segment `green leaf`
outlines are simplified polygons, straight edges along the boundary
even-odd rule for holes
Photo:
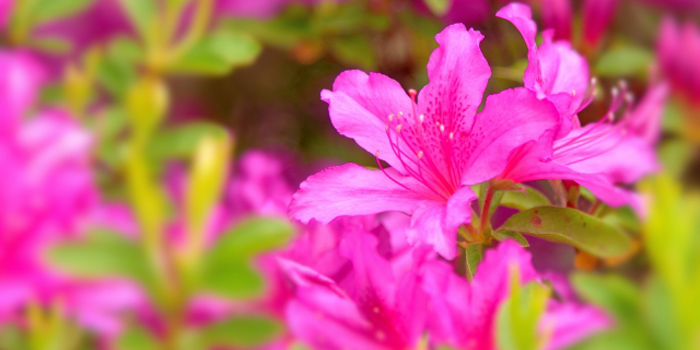
[[[212,34],[205,38],[195,45],[176,62],[170,68],[173,72],[193,74],[226,75],[235,67],[251,64],[261,52],[262,48],[260,44],[248,35],[234,32],[221,30]]]
[[[254,297],[264,289],[264,280],[251,265],[250,260],[261,253],[282,246],[288,242],[293,234],[293,228],[289,222],[276,218],[257,217],[249,219],[240,223],[221,236],[218,241],[205,256],[201,280],[202,289],[233,298],[247,298]]]
[[[529,186],[523,186],[525,191],[508,191],[504,193],[500,203],[501,206],[521,210],[526,210],[534,207],[550,205],[549,199],[541,192]]]
[[[572,275],[572,284],[583,299],[599,306],[611,313],[618,319],[626,323],[640,321],[639,308],[641,301],[641,295],[637,287],[620,276],[610,274],[601,276],[590,273],[579,273]]]
[[[500,241],[508,240],[509,239],[514,240],[524,247],[529,247],[529,244],[525,237],[519,233],[511,231],[507,231],[503,230],[505,231],[494,231],[493,233],[493,237]]]
[[[264,291],[265,285],[265,281],[262,275],[246,261],[239,261],[234,258],[229,261],[208,261],[205,265],[201,278],[201,289],[234,299],[247,299],[255,297]]]
[[[190,157],[198,142],[204,137],[208,135],[221,136],[225,136],[226,132],[222,127],[216,124],[208,122],[193,122],[171,127],[162,130],[158,130],[149,144],[149,156],[159,160],[163,160],[175,158],[186,158]]]
[[[466,259],[467,271],[469,280],[472,280],[477,270],[478,266],[483,259],[484,245],[480,244],[468,244],[465,251]]]
[[[137,61],[142,58],[142,50],[135,41],[125,37],[120,37],[112,40],[106,54],[100,63],[98,71],[98,77],[100,82],[108,91],[112,95],[120,99],[125,95],[127,90],[136,79],[136,71]]]
[[[41,1],[41,4],[34,6],[32,15],[34,19],[34,24],[40,24],[67,17],[70,15],[77,13],[87,8],[94,0],[52,0],[50,1]]]
[[[213,345],[250,348],[262,345],[282,332],[282,327],[279,321],[269,316],[261,315],[244,315],[242,316],[236,316],[215,324],[204,330],[204,337],[207,343]]]
[[[69,54],[73,47],[73,43],[67,39],[63,37],[56,35],[52,35],[48,36],[43,36],[34,38],[30,44],[33,47],[41,51],[56,55],[65,55]]]
[[[593,255],[603,258],[611,258],[620,256],[628,252],[631,248],[631,240],[624,232],[600,219],[586,214],[574,209],[548,206],[534,208],[520,212],[512,216],[500,227],[498,231],[511,231],[533,236],[554,242],[570,244]]]
[[[209,257],[215,260],[228,261],[233,258],[247,260],[259,254],[284,245],[289,242],[294,233],[294,229],[288,221],[277,218],[269,217],[255,217],[241,222],[223,235],[209,253]]]
[[[603,53],[595,66],[595,71],[599,76],[610,77],[632,76],[638,74],[644,74],[653,61],[653,55],[649,50],[639,47],[627,45],[621,45]]]
[[[101,277],[107,275],[119,275],[133,278],[141,282],[151,282],[151,276],[146,257],[138,243],[130,240],[119,234],[103,230],[97,230],[88,235],[84,241],[68,242],[57,244],[50,249],[48,256],[49,261],[56,266],[82,277]]]
[[[157,1],[151,0],[119,0],[123,8],[129,17],[131,22],[138,31],[142,38],[147,36],[146,33],[147,33],[151,22],[157,13],[158,10]]]
[[[518,269],[511,269],[510,293],[498,312],[496,320],[496,333],[498,349],[509,350],[526,350],[542,348],[544,340],[538,331],[539,318],[544,313],[551,292],[549,288],[541,284],[531,283],[524,287],[520,286]]]
[[[116,347],[117,350],[153,350],[158,348],[158,342],[144,327],[130,327],[118,337]]]
[[[424,0],[424,1],[426,5],[435,15],[440,16],[444,15],[449,9],[451,5],[453,0]]]
[[[367,70],[375,68],[377,64],[373,49],[370,42],[366,37],[359,34],[355,34],[337,38],[333,40],[331,48],[336,57],[344,63]]]

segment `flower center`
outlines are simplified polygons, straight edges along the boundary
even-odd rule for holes
[[[455,192],[459,184],[460,173],[455,155],[455,133],[452,126],[418,112],[416,101],[417,91],[411,88],[408,93],[412,101],[412,110],[406,113],[402,111],[389,115],[385,126],[387,139],[393,152],[404,168],[406,173],[417,180],[433,195],[446,200]],[[387,173],[381,163],[377,154],[377,163],[381,170],[393,181],[407,189],[415,192],[417,191],[402,184]]]

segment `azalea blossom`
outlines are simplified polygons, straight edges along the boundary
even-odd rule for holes
[[[60,305],[64,315],[77,319],[83,327],[104,335],[114,335],[122,329],[116,314],[136,303],[140,296],[133,285],[108,277],[92,281],[80,281],[72,279],[51,267],[44,259],[44,252],[52,243],[81,234],[96,202],[96,191],[89,166],[92,137],[88,132],[77,125],[73,119],[60,109],[44,109],[29,119],[25,119],[36,98],[44,76],[42,69],[32,58],[22,53],[0,52],[0,103],[5,109],[0,115],[0,166],[3,180],[0,186],[0,298],[0,319],[22,317],[22,310],[30,303],[47,308]],[[107,290],[111,298],[103,298]]]
[[[612,23],[618,6],[618,0],[585,0],[583,6],[583,41],[590,49],[597,49],[600,45],[602,39]]]
[[[700,106],[700,65],[698,61],[700,58],[700,30],[697,25],[689,21],[681,24],[670,17],[665,17],[662,22],[657,41],[657,53],[661,70],[673,89],[691,105]],[[681,56],[677,52],[685,52]]]
[[[517,272],[522,283],[543,283],[530,261],[530,254],[515,242],[509,240],[486,252],[485,259],[481,262],[471,283],[452,271],[452,267],[445,263],[437,260],[426,263],[423,281],[423,285],[432,305],[428,328],[435,342],[463,349],[497,349],[496,328],[496,318],[499,310],[509,295],[510,278],[513,270]],[[610,325],[610,320],[606,315],[596,309],[569,301],[560,301],[550,300],[547,309],[538,322],[541,334],[549,334],[549,339],[546,345],[546,349],[559,349],[564,348],[587,336],[604,329]]]
[[[315,349],[414,349],[424,332],[428,308],[427,297],[420,285],[420,267],[428,252],[424,249],[414,251],[406,265],[397,255],[382,256],[378,252],[378,237],[357,226],[348,229],[338,248],[341,255],[349,260],[349,267],[341,274],[331,277],[322,274],[309,267],[284,258],[279,259],[280,266],[293,285],[292,298],[286,305],[286,319],[293,335]]]
[[[534,92],[523,88],[509,89],[487,98],[483,110],[477,113],[491,71],[478,45],[484,37],[477,31],[456,24],[446,28],[436,36],[439,47],[432,53],[427,68],[430,83],[418,93],[413,89],[406,93],[397,82],[381,74],[347,70],[334,81],[333,90],[324,90],[320,97],[329,104],[331,121],[339,133],[355,140],[362,148],[376,156],[378,170],[370,170],[354,164],[330,168],[310,177],[302,183],[290,207],[290,214],[304,223],[314,219],[326,224],[338,216],[371,214],[389,211],[397,211],[412,214],[409,238],[412,244],[428,243],[447,259],[456,256],[456,235],[458,226],[471,220],[470,202],[476,197],[469,186],[492,178],[502,172],[512,151],[527,142],[538,139],[545,131],[557,126],[558,116],[553,104],[537,98]]]
[[[560,113],[560,128],[555,132],[548,132],[538,141],[522,147],[501,176],[517,182],[540,179],[572,179],[591,191],[600,199],[613,206],[628,204],[641,211],[638,197],[632,193],[616,186],[620,184],[629,184],[659,168],[653,148],[653,141],[657,136],[648,136],[649,130],[658,135],[658,127],[665,95],[663,84],[653,90],[639,108],[629,108],[619,122],[615,123],[615,112],[630,101],[626,90],[614,90],[613,102],[609,111],[599,122],[581,126],[576,114],[590,102],[592,95],[584,92],[591,90],[588,86],[588,70],[585,60],[571,48],[567,42],[553,42],[550,33],[544,32],[544,40],[540,47],[535,44],[536,25],[532,19],[530,9],[525,5],[513,3],[500,10],[496,15],[512,22],[523,36],[528,47],[529,64],[523,79],[526,88],[536,91],[540,98],[551,100],[557,107]]]

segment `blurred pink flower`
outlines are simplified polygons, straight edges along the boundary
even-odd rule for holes
[[[0,0],[0,30],[6,30],[15,0]]]
[[[590,190],[600,199],[613,206],[629,204],[642,213],[638,196],[616,186],[621,183],[628,184],[658,169],[651,136],[636,134],[649,125],[658,125],[664,100],[655,93],[639,110],[626,114],[619,123],[613,123],[614,114],[626,101],[627,91],[618,91],[609,111],[601,121],[581,127],[576,114],[590,102],[588,82],[588,69],[585,59],[572,50],[566,42],[553,42],[545,32],[545,40],[539,48],[535,44],[536,25],[532,19],[530,9],[524,5],[515,3],[502,8],[497,15],[512,22],[523,36],[529,49],[528,58],[530,62],[524,76],[525,87],[536,91],[540,98],[549,99],[557,106],[561,118],[560,126],[557,132],[548,132],[537,142],[533,142],[520,148],[501,176],[518,182],[539,179],[564,179],[573,180]],[[657,127],[650,127],[651,132],[659,132]]]
[[[571,40],[572,38],[571,31],[572,33],[573,18],[571,0],[541,0],[542,12],[542,20],[545,28],[554,30],[554,35],[553,36],[555,40]]]
[[[669,82],[674,91],[678,93],[689,103],[700,106],[700,29],[693,23],[689,21],[679,25],[672,17],[666,17],[662,22],[657,43],[657,52],[662,73]]]
[[[483,111],[477,113],[491,71],[478,46],[483,37],[478,31],[468,30],[459,23],[446,28],[435,37],[440,46],[432,53],[427,67],[430,83],[421,91],[416,104],[416,91],[410,90],[408,96],[397,82],[381,74],[347,71],[338,76],[331,91],[322,91],[322,99],[328,103],[331,121],[339,133],[353,139],[367,151],[376,155],[379,170],[369,170],[354,164],[330,168],[308,178],[300,187],[290,207],[291,215],[305,223],[314,218],[324,224],[343,215],[363,215],[396,210],[413,215],[408,239],[413,243],[431,244],[445,258],[456,256],[456,235],[458,226],[471,220],[470,202],[476,197],[469,186],[492,178],[503,170],[511,151],[556,126],[557,114],[552,104],[538,100],[534,93],[522,88],[507,90],[488,98]],[[384,168],[380,159],[392,166]]]
[[[286,318],[292,334],[315,349],[407,349],[415,347],[424,330],[428,308],[426,296],[420,285],[420,267],[427,251],[423,248],[411,255],[409,264],[398,263],[392,256],[383,256],[379,254],[377,237],[357,227],[347,231],[339,247],[341,255],[349,260],[350,265],[343,274],[334,278],[321,274],[314,269],[286,259],[279,259],[282,268],[293,285],[293,297],[286,307]]]
[[[6,110],[0,116],[0,176],[3,180],[0,184],[0,299],[4,300],[0,307],[0,317],[9,317],[21,311],[28,302],[35,302],[46,307],[59,302],[64,312],[77,319],[84,327],[109,335],[119,331],[119,323],[114,314],[137,298],[131,285],[109,280],[85,282],[73,280],[54,270],[43,261],[43,252],[53,242],[80,234],[87,218],[93,210],[97,195],[89,165],[92,136],[64,112],[56,109],[43,110],[28,120],[22,120],[33,105],[41,84],[42,70],[28,55],[20,53],[0,52],[0,102]],[[106,290],[110,292],[109,302],[96,302]]]
[[[423,285],[432,305],[428,327],[431,335],[438,344],[446,344],[458,348],[481,349],[497,349],[496,328],[496,317],[500,307],[509,295],[510,278],[512,269],[516,268],[519,274],[521,283],[541,283],[540,278],[530,262],[530,254],[513,241],[505,241],[495,248],[486,252],[485,258],[479,266],[471,283],[453,272],[451,266],[441,261],[431,261],[426,264],[423,281]],[[546,311],[539,321],[539,326],[544,334],[551,330],[551,336],[546,349],[559,349],[570,345],[577,341],[610,325],[610,319],[598,310],[568,301],[559,301],[551,300]]]
[[[583,40],[585,44],[592,49],[596,49],[600,44],[601,40],[606,33],[614,18],[618,4],[618,0],[585,0],[583,6]]]
[[[449,7],[442,16],[439,16],[445,24],[462,23],[468,26],[474,26],[482,24],[491,14],[491,3],[487,0],[453,0],[449,2]],[[425,2],[425,0],[414,0],[413,3],[417,10],[426,13],[431,13]]]

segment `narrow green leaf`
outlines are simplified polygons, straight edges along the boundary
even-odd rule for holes
[[[629,45],[621,45],[603,53],[595,66],[595,72],[600,76],[614,77],[631,76],[638,74],[644,74],[653,61],[653,54],[647,49]]]
[[[424,0],[424,1],[426,5],[435,15],[440,16],[444,15],[449,9],[451,5],[453,0]]]
[[[240,223],[224,234],[205,256],[200,284],[202,289],[230,297],[242,299],[254,297],[264,289],[264,280],[252,266],[250,260],[261,253],[286,244],[293,235],[293,228],[289,222],[276,218],[257,217],[249,219]]]
[[[250,348],[262,345],[267,341],[271,340],[282,331],[282,327],[278,320],[271,317],[263,315],[247,315],[243,316],[237,316],[227,319],[222,322],[213,325],[204,330],[204,337],[207,343],[212,345]]]
[[[224,75],[228,73],[235,67],[251,64],[261,52],[262,48],[259,43],[247,35],[234,32],[221,30],[212,34],[205,38],[195,45],[176,62],[169,68],[174,72],[178,73],[197,74]]]
[[[360,34],[351,35],[340,37],[333,40],[331,48],[336,57],[340,60],[349,65],[368,70],[376,67],[376,59],[373,53],[374,51],[368,39],[364,36]]]
[[[157,1],[149,0],[119,0],[122,6],[129,17],[132,23],[137,29],[142,37],[146,37],[150,21],[154,18],[158,10]]]
[[[121,333],[116,342],[116,350],[152,350],[158,348],[158,342],[145,328],[139,327],[129,327],[127,330]]]
[[[265,281],[261,274],[252,267],[248,262],[233,259],[230,261],[221,261],[215,262],[210,260],[206,265],[202,274],[200,283],[201,289],[227,297],[237,299],[247,299],[255,297],[264,291],[265,285]]]
[[[551,292],[549,288],[541,284],[531,283],[524,287],[520,286],[520,277],[517,269],[511,269],[510,293],[498,312],[496,320],[496,337],[499,350],[526,350],[542,348],[544,340],[538,330],[539,318],[544,313]]]
[[[534,208],[520,212],[512,216],[500,227],[498,231],[511,231],[533,236],[554,242],[570,244],[593,255],[604,258],[618,257],[628,252],[631,248],[631,240],[624,232],[600,219],[586,214],[574,209],[548,206]]]
[[[521,210],[526,210],[534,207],[550,205],[549,199],[541,192],[529,186],[524,186],[524,192],[514,191],[508,191],[504,193],[500,203],[501,206]]]
[[[637,287],[620,276],[612,275],[606,275],[602,276],[589,273],[575,273],[572,277],[572,284],[580,295],[587,301],[603,308],[625,322],[631,322],[640,319],[639,308],[641,301],[641,295]]]
[[[505,231],[507,230],[499,231],[501,230],[497,231],[493,231],[493,237],[500,241],[502,241],[510,239],[514,240],[524,247],[529,247],[529,244],[525,237],[519,233],[511,231]]]
[[[149,156],[157,160],[165,160],[175,158],[185,158],[189,157],[199,141],[207,135],[225,136],[226,132],[222,127],[216,124],[207,122],[192,122],[181,125],[173,126],[157,131],[154,135],[148,147]]]
[[[472,280],[477,270],[478,266],[483,259],[484,245],[480,244],[468,244],[465,252],[466,256],[467,273],[469,280]]]
[[[87,8],[95,0],[52,0],[48,1],[42,1],[38,6],[34,6],[32,15],[36,25],[63,18],[81,11]]]
[[[60,243],[52,247],[48,255],[49,261],[59,268],[64,269],[79,276],[88,277],[98,277],[106,275],[120,275],[133,278],[141,282],[150,281],[150,274],[145,254],[137,242],[132,241],[117,233],[99,230],[93,232],[84,240],[73,242]]]
[[[294,229],[288,221],[277,218],[269,217],[257,217],[248,219],[236,225],[233,229],[222,235],[217,243],[208,254],[211,259],[217,260],[228,261],[233,258],[247,260],[261,253],[284,245],[290,240],[294,233]]]

